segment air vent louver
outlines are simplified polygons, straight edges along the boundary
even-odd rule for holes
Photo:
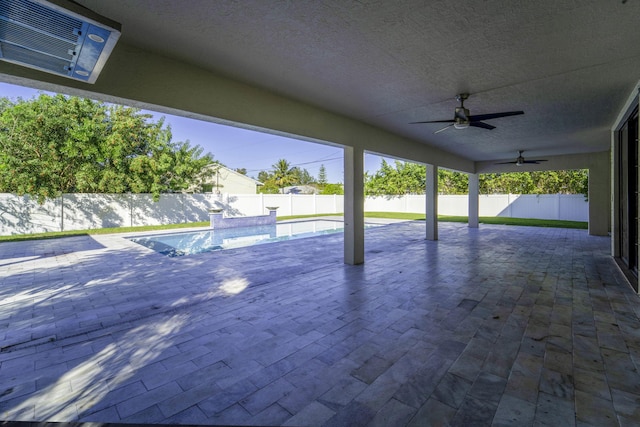
[[[90,18],[43,0],[0,0],[0,59],[28,67],[90,83],[94,83],[120,35],[119,25],[109,22],[110,26],[95,20],[95,14]]]

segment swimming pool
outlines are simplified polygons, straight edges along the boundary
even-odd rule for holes
[[[343,232],[344,226],[342,221],[320,220],[313,220],[273,224],[268,226],[248,227],[243,227],[193,232],[167,234],[128,238],[132,241],[167,256],[174,257],[249,246],[286,240],[304,238],[333,233]],[[382,224],[365,224],[365,228],[377,226]]]

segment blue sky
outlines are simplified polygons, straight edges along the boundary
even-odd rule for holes
[[[343,150],[338,147],[314,143],[222,125],[149,111],[157,118],[165,116],[165,123],[171,126],[174,141],[190,141],[191,145],[198,145],[204,148],[204,151],[212,153],[215,159],[231,168],[246,168],[249,176],[257,177],[259,170],[271,170],[271,165],[283,158],[289,161],[292,165],[307,169],[311,175],[317,178],[320,166],[324,164],[329,182],[336,183],[343,183]],[[4,83],[0,83],[0,97],[31,99],[39,94],[38,90]],[[365,169],[372,172],[379,168],[381,159],[378,155],[365,154]]]

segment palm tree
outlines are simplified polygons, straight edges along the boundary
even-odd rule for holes
[[[282,193],[284,187],[290,185],[294,184],[296,180],[295,171],[287,160],[283,159],[280,159],[272,166],[273,170],[273,179],[276,185],[280,188]]]

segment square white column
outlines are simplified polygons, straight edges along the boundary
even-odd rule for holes
[[[364,152],[362,148],[346,147],[344,149],[344,261],[346,264],[355,265],[364,263]]]
[[[473,228],[479,228],[479,174],[468,174],[468,227]]]
[[[438,182],[438,169],[435,165],[426,164],[426,240],[438,240],[438,218],[437,214]]]

